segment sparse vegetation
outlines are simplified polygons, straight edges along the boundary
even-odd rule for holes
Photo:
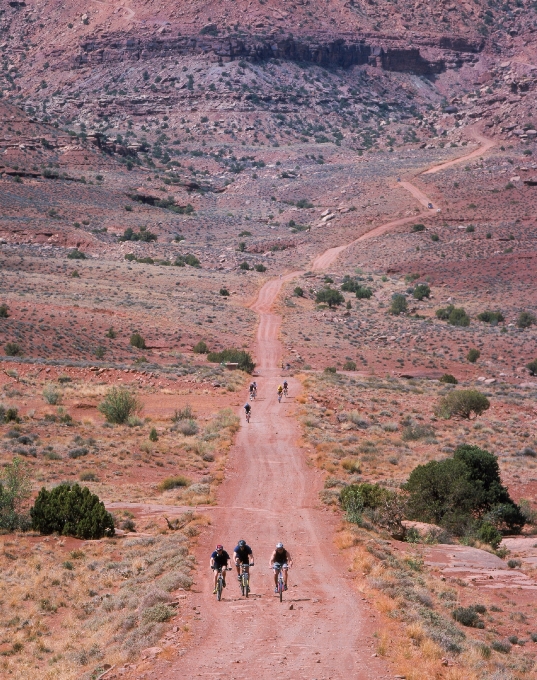
[[[233,349],[227,349],[220,352],[212,352],[207,355],[207,361],[214,363],[237,363],[239,369],[251,374],[255,368],[255,364],[252,359],[251,354],[243,350]]]
[[[537,323],[536,317],[532,314],[526,311],[522,311],[519,315],[517,321],[517,326],[522,329],[526,329]]]
[[[204,341],[200,341],[193,346],[192,350],[194,353],[201,354],[206,354],[210,351],[207,345]]]
[[[343,295],[338,291],[332,288],[326,287],[318,291],[316,295],[316,304],[327,304],[330,308],[338,306],[344,303],[345,299]]]
[[[473,416],[476,417],[483,414],[486,410],[490,408],[490,402],[487,397],[477,390],[472,389],[468,390],[457,390],[453,391],[441,398],[436,410],[437,415],[443,418],[450,418],[454,416],[469,419]]]
[[[104,399],[99,405],[98,409],[105,417],[109,423],[118,424],[123,424],[127,422],[130,416],[133,416],[141,410],[141,405],[138,399],[130,391],[125,388],[120,388],[114,387],[109,390]]]
[[[146,349],[146,345],[144,337],[139,333],[136,332],[131,335],[130,341],[130,345],[138,349]]]
[[[389,313],[393,315],[400,315],[406,313],[408,310],[408,304],[405,296],[396,292],[392,297],[391,304],[389,309]]]
[[[470,363],[474,363],[478,360],[481,355],[481,353],[478,349],[474,348],[471,348],[468,352],[466,357],[467,359]]]

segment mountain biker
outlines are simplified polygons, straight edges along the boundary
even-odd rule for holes
[[[216,594],[217,590],[217,585],[219,570],[222,569],[223,587],[226,587],[226,569],[229,567],[230,557],[221,544],[217,544],[215,551],[211,554],[210,563],[210,567],[214,572],[214,587],[213,594]]]
[[[273,569],[274,573],[275,593],[278,593],[278,573],[280,569],[282,570],[284,583],[284,590],[287,590],[288,568],[292,566],[292,558],[288,550],[285,549],[283,543],[279,542],[277,545],[270,559],[269,565]],[[280,565],[279,569],[275,568],[275,564]]]
[[[279,385],[277,390],[278,394],[278,400],[280,403],[283,392],[283,386],[281,385]]]
[[[244,408],[247,420],[251,413],[251,406],[247,401],[246,403],[243,408]]]
[[[256,384],[257,383],[254,382],[250,383],[249,390],[250,398],[255,398],[256,390]]]
[[[246,544],[245,540],[242,539],[238,541],[237,547],[235,547],[233,556],[235,563],[237,571],[238,579],[240,583],[241,578],[240,573],[240,567],[242,563],[248,567],[254,566],[254,559],[253,552],[250,546]]]
[[[286,381],[284,381],[283,386],[283,391],[285,395],[287,395],[288,387],[288,382]]]

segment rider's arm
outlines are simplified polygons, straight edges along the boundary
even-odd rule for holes
[[[236,551],[233,554],[233,561],[236,562],[239,558],[239,557]]]
[[[211,555],[210,562],[210,568],[213,568],[215,564],[214,559]]]
[[[293,561],[292,557],[288,551],[287,552],[287,563],[289,567],[291,567],[293,563]]]
[[[275,561],[275,552],[273,552],[270,559],[269,564],[270,567],[272,567]]]

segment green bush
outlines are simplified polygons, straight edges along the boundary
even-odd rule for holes
[[[370,299],[372,296],[373,292],[371,288],[364,286],[360,286],[356,289],[355,294],[357,299]]]
[[[439,240],[439,235],[436,233],[432,233],[431,236],[431,240],[434,242],[438,242]]]
[[[527,364],[526,366],[530,373],[530,375],[534,376],[537,375],[537,359],[535,359]]]
[[[30,527],[30,521],[24,509],[25,504],[31,493],[31,483],[27,466],[20,458],[15,457],[12,462],[5,465],[0,475],[0,529],[7,531],[26,530]]]
[[[435,433],[434,429],[429,426],[416,424],[414,425],[409,425],[404,428],[402,432],[402,441],[417,441],[429,437],[434,437]]]
[[[470,419],[473,413],[477,417],[490,408],[490,402],[486,396],[477,390],[472,389],[470,390],[455,390],[441,398],[435,412],[440,417],[448,419],[454,416]]]
[[[246,271],[250,270],[250,266],[249,266],[248,262],[244,261],[239,265],[239,269]]]
[[[262,273],[266,271],[267,271],[267,267],[262,264],[258,264],[254,267],[256,271]]]
[[[337,306],[344,303],[345,299],[343,295],[338,291],[334,289],[326,287],[317,292],[316,297],[316,304],[326,303],[331,308]]]
[[[157,235],[153,233],[144,226],[141,226],[139,232],[136,232],[130,227],[125,230],[123,236],[118,240],[123,241],[133,241],[148,242],[157,241]]]
[[[343,365],[343,370],[346,371],[356,371],[357,365],[356,367],[356,362],[355,362],[351,360],[347,360]]]
[[[82,252],[76,248],[70,252],[67,256],[68,259],[74,259],[79,260],[86,259],[86,255]]]
[[[470,324],[470,319],[466,312],[463,308],[453,308],[450,313],[448,319],[448,323],[451,325],[463,327],[468,327]]]
[[[329,374],[334,374],[338,371],[337,370],[335,367],[329,366],[331,367],[326,367],[325,366],[324,373]]]
[[[155,427],[152,427],[149,434],[149,440],[153,442],[159,441],[158,440],[158,433]]]
[[[55,385],[49,383],[44,387],[43,392],[43,397],[46,402],[51,405],[56,405],[60,402],[61,398],[61,392],[57,389]]]
[[[415,223],[412,227],[412,232],[420,232],[425,231],[425,225],[420,223],[416,224]]]
[[[477,531],[477,538],[483,542],[491,545],[494,550],[497,550],[502,540],[502,535],[500,531],[494,526],[488,522],[483,522]]]
[[[19,422],[20,420],[18,413],[18,409],[14,407],[7,408],[0,403],[0,424],[11,422]]]
[[[399,315],[408,311],[408,304],[405,296],[396,292],[392,297],[392,301],[389,309],[389,313],[393,315]]]
[[[146,349],[146,345],[145,340],[141,334],[139,333],[133,333],[130,339],[130,345],[136,348],[141,349]]]
[[[228,289],[226,288],[221,288],[219,292],[220,295],[224,297],[229,297],[230,293]]]
[[[303,297],[304,295],[304,291],[302,288],[297,286],[297,287],[294,288],[294,295],[297,297]]]
[[[23,352],[22,353],[22,349],[18,343],[14,342],[7,342],[4,348],[6,356],[22,356]]]
[[[189,479],[183,476],[175,476],[173,477],[169,477],[161,481],[157,488],[161,491],[166,491],[181,487],[188,487],[191,483]]]
[[[199,341],[191,350],[195,353],[201,354],[205,354],[209,353],[209,349],[207,345],[204,341]]]
[[[200,260],[192,254],[187,254],[185,255],[180,255],[176,258],[175,265],[182,267],[186,265],[196,268],[200,268],[201,266]]]
[[[429,298],[431,293],[429,285],[425,283],[423,283],[416,286],[413,291],[413,297],[420,301],[425,298]]]
[[[470,627],[477,627],[481,620],[476,610],[472,607],[459,607],[452,611],[452,616],[454,620],[460,623],[465,626]]]
[[[99,405],[98,409],[105,417],[109,423],[122,424],[127,422],[130,416],[133,416],[141,410],[141,405],[136,397],[128,389],[114,387],[109,390],[104,399]]]
[[[453,457],[440,461],[434,461],[418,466],[412,471],[404,488],[409,495],[408,508],[408,518],[440,525],[458,535],[462,535],[477,522],[479,527],[487,523],[499,530],[520,533],[525,521],[520,509],[512,500],[506,487],[502,485],[497,458],[489,452],[476,446],[464,445],[456,449]],[[487,537],[494,539],[493,534],[486,527],[482,530]]]
[[[478,320],[495,325],[500,322],[503,322],[505,319],[501,311],[485,311],[477,315]]]
[[[498,652],[501,653],[508,654],[511,650],[511,644],[507,641],[493,641],[490,646],[493,650]]]
[[[458,380],[451,374],[446,373],[440,378],[440,382],[448,384],[458,384]]]
[[[91,493],[87,487],[81,487],[77,484],[62,484],[49,491],[42,487],[38,495],[34,505],[30,510],[33,529],[45,535],[55,533],[87,540],[92,540],[114,535],[114,525],[112,515],[107,511],[97,495]]]
[[[478,360],[481,355],[480,351],[475,348],[473,348],[468,351],[466,358],[470,363],[474,363]]]
[[[7,304],[4,303],[0,305],[0,318],[8,318],[9,316],[9,308]]]
[[[207,360],[212,363],[237,363],[239,368],[245,372],[252,373],[255,368],[255,364],[252,359],[251,354],[243,350],[233,349],[227,349],[220,352],[212,352],[207,355]]]
[[[517,326],[522,329],[525,329],[530,327],[537,322],[536,317],[532,314],[523,310],[519,315],[517,322]]]
[[[376,484],[365,483],[354,485],[350,485],[342,489],[340,493],[340,500],[342,507],[346,510],[350,502],[359,495],[361,502],[363,508],[375,509],[381,507],[390,495],[390,491]]]

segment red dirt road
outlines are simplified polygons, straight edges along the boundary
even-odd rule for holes
[[[278,403],[275,390],[282,379],[278,367],[281,350],[278,338],[280,317],[270,312],[272,304],[288,276],[267,282],[253,306],[260,315],[256,353],[260,376],[257,380],[259,389],[250,424],[244,422],[230,456],[225,480],[219,494],[219,505],[211,514],[214,528],[204,538],[198,556],[200,563],[191,604],[199,607],[201,619],[192,630],[193,643],[183,657],[170,662],[156,661],[147,677],[173,678],[224,677],[231,679],[335,679],[371,680],[393,677],[383,659],[373,657],[377,617],[354,591],[333,543],[334,519],[329,512],[319,507],[318,492],[321,487],[321,475],[306,464],[304,453],[297,444],[300,434],[294,414],[294,399],[301,385],[290,378],[290,396]],[[253,547],[256,565],[252,570],[252,593],[249,599],[241,598],[235,572],[228,572],[228,584],[221,603],[212,595],[212,576],[208,568],[209,556],[215,544],[221,541],[230,554],[239,538],[244,538]],[[283,604],[274,594],[272,576],[267,565],[273,548],[281,539],[295,558]]]

